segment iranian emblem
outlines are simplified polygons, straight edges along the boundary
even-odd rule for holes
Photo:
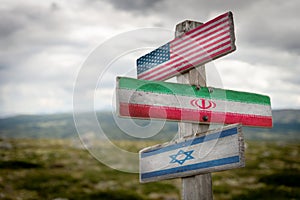
[[[216,107],[216,103],[210,100],[208,100],[200,98],[201,99],[194,99],[190,101],[190,104],[195,107],[197,107],[201,109],[205,109],[214,108]]]

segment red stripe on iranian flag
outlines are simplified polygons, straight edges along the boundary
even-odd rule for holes
[[[118,101],[120,102],[132,104],[151,105],[176,108],[179,109],[192,109],[196,110],[203,109],[214,112],[220,112],[237,113],[241,114],[250,115],[271,116],[271,111],[269,105],[261,104],[257,104],[249,102],[233,101],[222,99],[215,99],[211,97],[207,99],[202,98],[198,98],[194,96],[175,95],[160,93],[156,93],[140,91],[131,90],[123,89],[118,89]],[[225,98],[225,92],[224,95]]]
[[[271,127],[272,127],[272,117],[270,116],[251,115],[234,113],[224,112],[215,112],[203,110],[182,109],[170,107],[162,106],[152,106],[148,105],[136,104],[120,103],[119,108],[119,115],[136,118],[143,118],[147,119],[151,118],[160,119],[165,119],[177,121],[195,122],[208,123],[222,123],[227,124],[240,123],[246,126]],[[204,120],[205,115],[207,118],[207,120]]]

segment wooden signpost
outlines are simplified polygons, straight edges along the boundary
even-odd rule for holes
[[[123,77],[117,77],[117,109],[120,116],[125,117],[148,119],[152,118],[159,119],[165,119],[174,121],[204,123],[216,123],[229,124],[240,123],[245,126],[268,127],[272,127],[272,118],[271,114],[270,97],[252,93],[240,92],[215,88],[202,87],[198,89],[197,87],[186,84],[182,84],[142,80]]]
[[[182,199],[187,200],[197,199],[202,200],[208,200],[213,199],[212,184],[212,180],[211,173],[207,173],[205,174],[200,174],[192,176],[186,177],[181,178],[182,186]],[[196,85],[198,89],[199,86],[206,87],[206,79],[205,66],[201,65],[196,68],[192,69],[185,73],[177,76],[177,82],[184,84]],[[178,122],[178,137],[181,138],[188,137],[192,133],[198,133],[203,135],[209,128],[209,124],[190,123]],[[183,22],[176,25],[175,37],[177,38],[180,37],[190,30],[202,25],[203,24],[199,22],[189,21],[188,20]]]
[[[208,132],[203,136],[202,134],[198,135],[194,135],[177,140],[173,142],[146,148],[140,151],[140,182],[148,182],[168,179],[173,178],[185,177],[204,173],[220,171],[236,168],[244,166],[244,144],[241,129],[241,125],[231,125],[221,129],[219,129]]]
[[[244,146],[241,126],[272,127],[272,118],[270,98],[264,95],[207,87],[205,69],[204,64],[236,50],[232,12],[227,12],[203,24],[198,22],[186,21],[177,25],[175,39],[153,51],[137,59],[137,76],[140,80],[122,77],[117,77],[117,111],[121,117],[125,117],[145,119],[160,119],[178,121],[178,140],[171,142],[146,148],[140,151],[140,182],[148,182],[182,177],[182,197],[186,200],[196,200],[213,199],[212,188],[211,172],[226,170],[244,166]],[[229,124],[221,129],[208,131],[208,127],[210,123]],[[177,83],[160,82],[177,75]]]

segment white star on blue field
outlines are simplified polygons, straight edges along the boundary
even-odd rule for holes
[[[169,156],[172,160],[171,159],[170,163],[176,163],[176,162],[180,164],[180,165],[184,164],[185,161],[190,160],[195,158],[191,155],[194,151],[195,150],[187,151],[180,150],[176,153],[178,154],[171,155]],[[177,159],[178,156],[182,156],[180,155],[185,155],[185,158],[181,159]]]
[[[170,44],[168,43],[164,45],[141,57],[138,59],[137,60],[137,73],[138,75],[152,68],[169,60],[170,60]]]

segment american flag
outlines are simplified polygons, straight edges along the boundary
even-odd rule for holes
[[[151,80],[165,80],[175,76],[188,70],[206,63],[210,61],[225,55],[235,50],[235,41],[233,19],[231,12],[227,12],[187,32],[180,37],[173,40],[149,53],[137,59],[137,73],[138,79]]]

